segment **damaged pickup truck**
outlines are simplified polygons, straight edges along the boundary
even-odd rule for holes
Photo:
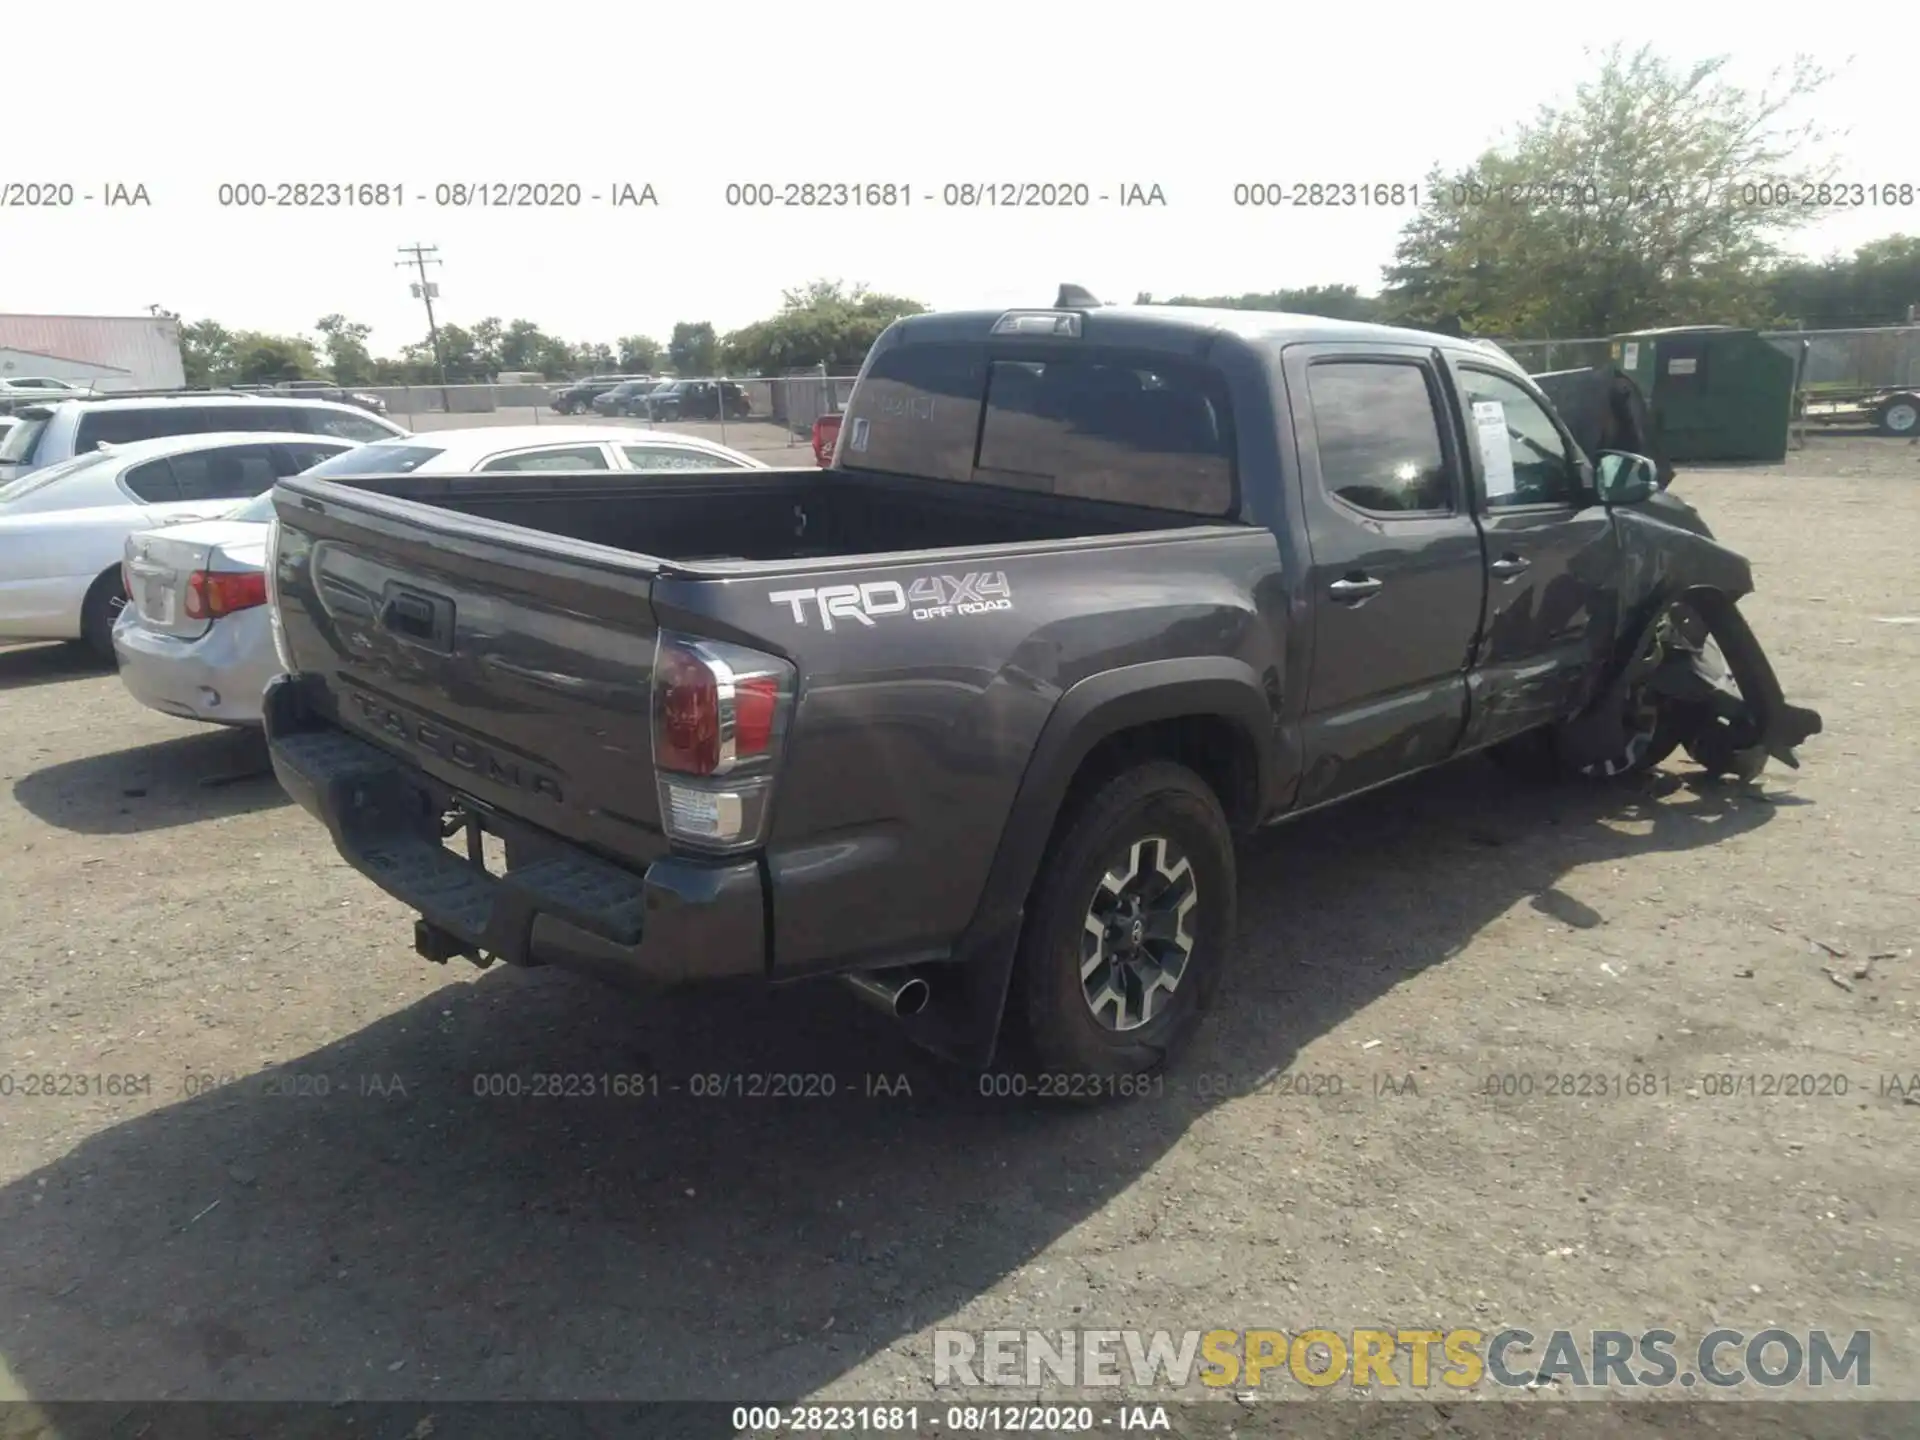
[[[418,913],[414,948],[429,959],[557,965],[654,988],[723,977],[775,984],[831,977],[889,1011],[917,1043],[972,1067],[1002,1056],[1104,1086],[1160,1066],[1179,1046],[1220,981],[1235,931],[1235,838],[1475,751],[1583,777],[1642,771],[1681,747],[1710,772],[1748,778],[1820,729],[1819,716],[1789,704],[1737,605],[1754,587],[1749,565],[1664,487],[1657,458],[1615,447],[1637,427],[1609,372],[1550,377],[1584,434],[1498,350],[1441,335],[1281,314],[1102,305],[1070,286],[1051,309],[911,316],[890,326],[865,361],[829,468],[691,473],[288,478],[275,489],[270,602],[284,669],[264,704],[275,772],[353,866]]]

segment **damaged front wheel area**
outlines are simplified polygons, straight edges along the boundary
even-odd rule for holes
[[[1533,743],[1548,754],[1556,768],[1591,778],[1606,778],[1651,770],[1679,747],[1708,773],[1745,782],[1758,777],[1770,757],[1797,769],[1794,747],[1822,728],[1818,714],[1786,703],[1763,651],[1731,600],[1719,592],[1702,589],[1668,605],[1649,628],[1639,650],[1603,697],[1582,716],[1536,738]]]

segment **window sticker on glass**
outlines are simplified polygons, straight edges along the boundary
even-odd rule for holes
[[[1510,439],[1503,405],[1497,401],[1475,401],[1472,407],[1483,459],[1485,476],[1485,493],[1489,499],[1514,494],[1516,487]]]
[[[855,452],[865,452],[868,447],[870,424],[868,418],[857,418],[852,422],[850,441],[850,447]]]

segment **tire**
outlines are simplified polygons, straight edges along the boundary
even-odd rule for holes
[[[1064,820],[1031,895],[1019,946],[1016,987],[1028,1057],[1041,1073],[1103,1080],[1146,1075],[1159,1069],[1180,1051],[1216,991],[1235,931],[1237,878],[1232,835],[1218,798],[1194,772],[1175,763],[1155,761],[1124,772],[1078,803]],[[1127,941],[1140,942],[1143,931],[1124,917],[1139,913],[1117,895],[1112,881],[1123,870],[1141,885],[1120,887],[1135,896],[1146,894],[1146,943],[1134,953]],[[1107,938],[1090,937],[1089,921],[1095,909],[1120,916]],[[1091,956],[1145,956],[1140,968],[1108,958],[1083,981],[1083,965]],[[1177,970],[1171,986],[1140,984],[1140,973],[1161,966]],[[1102,1087],[1074,1084],[1071,1098],[1104,1098]],[[1099,1015],[1087,991],[1094,988],[1115,998],[1101,1002]]]
[[[114,624],[127,600],[120,571],[116,567],[97,578],[84,600],[81,612],[81,641],[94,658],[117,669],[117,660],[112,641]]]
[[[1876,417],[1878,426],[1883,434],[1899,437],[1913,437],[1920,433],[1920,396],[1903,394],[1891,399],[1881,407]]]

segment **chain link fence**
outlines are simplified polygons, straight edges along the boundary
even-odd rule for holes
[[[389,418],[417,432],[474,427],[509,426],[575,427],[612,425],[695,435],[779,464],[812,464],[811,437],[814,421],[845,406],[855,377],[812,372],[776,377],[688,377],[676,380],[672,391],[618,397],[590,382],[549,382],[538,384],[470,384],[350,387],[354,392],[379,398]],[[573,398],[560,398],[577,384],[600,390],[598,397],[575,389]]]

